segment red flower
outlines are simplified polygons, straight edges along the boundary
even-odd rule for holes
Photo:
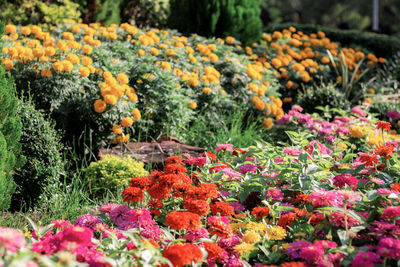
[[[223,252],[222,248],[215,243],[209,242],[204,242],[204,247],[207,252],[208,253],[207,258],[210,259],[221,262],[223,256]]]
[[[168,157],[165,161],[165,165],[176,164],[182,165],[182,166],[184,165],[183,158],[179,156],[170,156],[172,157]]]
[[[374,162],[376,165],[378,162],[378,156],[372,153],[362,153],[360,157],[360,162],[365,163],[366,166],[374,166]]]
[[[198,187],[193,186],[188,189],[186,198],[187,197],[195,199],[199,199],[207,201],[209,199],[213,200],[214,199],[218,197],[218,188],[216,184],[212,183],[203,183]]]
[[[185,201],[184,206],[189,212],[192,212],[197,214],[201,216],[203,215],[207,215],[208,211],[210,210],[210,206],[209,205],[206,201],[202,200],[193,199],[189,199]]]
[[[269,216],[268,215],[270,211],[271,210],[267,207],[256,207],[254,208],[253,209],[251,213],[252,214],[257,216],[257,220],[262,218],[263,217]]]
[[[216,203],[211,205],[211,210],[212,214],[216,215],[219,213],[220,216],[232,216],[234,213],[234,208],[227,203],[225,202],[219,201],[221,202],[216,202]]]
[[[377,129],[383,129],[387,131],[389,131],[391,127],[391,124],[388,122],[383,121],[379,121],[374,124],[377,126]]]
[[[186,265],[190,265],[193,262],[198,262],[202,260],[203,256],[202,252],[201,252],[200,248],[195,245],[187,243],[183,244],[175,244],[171,245],[162,253],[164,257],[170,260],[173,265],[173,266],[182,267]]]
[[[184,166],[177,164],[170,164],[166,166],[165,166],[163,171],[164,171],[165,174],[184,174],[188,171],[187,170]]]
[[[137,187],[143,189],[144,189],[148,188],[151,184],[151,179],[149,177],[145,176],[143,177],[133,177],[130,182],[129,185],[131,187]]]
[[[398,192],[400,192],[400,184],[396,182],[397,183],[392,184],[391,187],[392,189]]]
[[[204,157],[208,156],[207,157],[212,161],[214,161],[218,158],[217,157],[214,153],[210,152],[205,152],[201,155]]]
[[[149,195],[153,198],[156,199],[168,199],[170,196],[170,191],[171,191],[169,187],[166,187],[166,186],[159,183],[155,183],[157,184],[153,184],[148,190]]]
[[[179,211],[171,211],[165,218],[165,224],[171,226],[172,229],[178,230],[183,229],[187,229],[189,228],[194,229],[198,228],[201,223],[200,220],[200,216],[197,214],[191,212]]]
[[[394,148],[394,146],[390,145],[381,145],[383,146],[379,146],[374,149],[374,152],[378,155],[382,157],[385,157],[386,160],[388,160],[388,158],[396,153],[393,152]]]
[[[237,156],[239,155],[238,152],[242,154],[243,155],[247,153],[247,151],[239,148],[236,148],[232,153],[232,155]]]
[[[208,223],[209,229],[208,229],[210,234],[212,235],[216,235],[222,238],[231,238],[233,234],[232,228],[231,228],[229,224],[225,223],[221,218],[221,217],[216,216],[211,220],[209,219],[213,217],[209,217]]]
[[[133,203],[141,201],[144,199],[144,195],[142,189],[137,187],[128,187],[130,188],[126,188],[122,193],[124,202],[128,202]]]
[[[303,263],[301,262],[297,262],[293,261],[291,262],[286,262],[281,265],[281,267],[305,267],[307,266]]]
[[[281,216],[278,221],[277,225],[281,226],[281,227],[286,229],[294,220],[298,218],[296,214],[292,212]]]

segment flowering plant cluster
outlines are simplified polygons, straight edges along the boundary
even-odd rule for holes
[[[4,55],[3,62],[5,67],[14,77],[17,88],[20,92],[29,90],[40,109],[51,110],[58,124],[73,133],[78,132],[85,127],[93,130],[95,141],[105,143],[112,135],[115,142],[126,142],[132,134],[140,132],[153,136],[166,133],[180,137],[189,123],[197,117],[204,116],[211,123],[222,120],[220,116],[230,114],[234,108],[245,105],[247,109],[259,110],[260,115],[270,121],[283,115],[282,103],[277,92],[278,83],[272,72],[251,56],[234,51],[234,47],[226,44],[236,44],[238,48],[240,43],[230,36],[226,39],[208,39],[194,35],[190,37],[181,36],[177,31],[152,29],[145,31],[128,24],[114,25],[105,28],[99,24],[81,24],[70,22],[46,31],[35,25],[21,27],[9,24],[5,29],[7,34],[3,35],[1,42]]]
[[[100,207],[97,213],[82,215],[72,224],[66,221],[57,220],[47,227],[34,226],[31,238],[27,238],[14,229],[4,228],[0,230],[0,264],[4,265],[21,260],[30,267],[45,261],[66,264],[78,262],[96,266],[120,266],[125,264],[163,266],[185,266],[193,264],[203,264],[213,266],[371,266],[380,265],[393,266],[400,258],[400,164],[398,153],[399,139],[387,140],[391,124],[382,120],[367,125],[373,131],[382,132],[382,142],[358,145],[355,141],[357,137],[350,137],[352,124],[366,122],[367,115],[360,109],[352,110],[356,115],[334,119],[330,123],[303,116],[300,107],[295,107],[283,120],[306,120],[304,133],[296,135],[289,131],[291,145],[276,146],[266,143],[244,149],[235,148],[230,144],[217,145],[215,153],[207,152],[200,157],[176,156],[166,158],[164,170],[154,170],[149,176],[133,177],[122,194],[125,204],[108,203]],[[331,138],[321,137],[317,127],[332,127]]]

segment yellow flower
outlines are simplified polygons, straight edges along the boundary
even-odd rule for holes
[[[254,246],[252,244],[242,243],[241,244],[234,246],[234,251],[240,254],[240,255],[244,255],[242,254],[246,253],[250,252],[254,250]]]
[[[326,64],[330,62],[329,58],[325,56],[321,58],[321,62],[324,64]]]
[[[263,126],[267,128],[269,130],[270,128],[271,130],[274,124],[273,119],[271,118],[264,118],[263,121]]]
[[[206,88],[203,88],[203,92],[204,94],[208,94],[212,93],[212,89],[208,87],[204,87]]]
[[[82,45],[82,51],[86,54],[91,54],[93,50],[93,49],[92,47],[88,45],[84,45],[83,47]]]
[[[194,101],[190,101],[188,105],[189,108],[193,109],[193,110],[197,108],[197,103]]]
[[[90,72],[89,68],[81,66],[80,68],[79,66],[80,77],[87,77],[89,76],[91,72]]]
[[[159,55],[159,50],[157,48],[153,47],[150,49],[150,52],[151,54],[156,56]]]
[[[137,121],[141,119],[141,114],[139,110],[140,109],[134,109],[132,112],[132,114],[135,120]]]
[[[91,65],[93,62],[92,58],[85,56],[83,56],[82,59],[82,64],[86,66]]]
[[[118,135],[121,134],[122,134],[122,128],[118,125],[114,125],[112,129],[113,132]]]
[[[56,54],[56,50],[52,47],[46,47],[45,50],[45,54],[48,56],[54,56]]]
[[[99,99],[97,100],[96,100],[94,104],[94,108],[97,113],[101,113],[105,111],[106,107],[106,103],[103,100]]]
[[[132,125],[133,123],[133,119],[130,117],[126,117],[121,120],[121,125],[124,127],[128,127]]]
[[[264,223],[250,222],[246,224],[245,228],[247,228],[251,230],[260,232],[262,234],[265,232],[267,228],[265,224]]]
[[[56,71],[63,71],[64,67],[62,63],[59,61],[57,61],[53,63],[52,68]]]
[[[31,34],[31,29],[27,26],[25,26],[21,28],[21,32],[23,35],[27,35]]]
[[[259,242],[261,240],[261,236],[256,232],[251,230],[250,231],[246,231],[242,239],[243,241],[247,243],[252,244]]]
[[[15,25],[9,24],[5,26],[5,32],[9,34],[10,33],[15,32],[17,29]]]
[[[52,73],[50,69],[43,69],[41,72],[41,76],[45,77],[49,77],[53,74]]]
[[[14,64],[12,60],[8,58],[4,58],[3,61],[5,71],[6,70],[11,70],[13,68]]]
[[[111,105],[115,105],[117,101],[117,100],[116,96],[109,94],[104,96],[104,100],[107,104]]]
[[[271,227],[267,227],[266,233],[265,236],[268,240],[283,240],[286,236],[286,230],[280,226],[273,226]]]
[[[227,36],[225,40],[227,44],[232,44],[236,41],[235,40],[233,37],[229,36],[228,37]]]
[[[73,65],[72,62],[71,62],[68,60],[64,60],[61,62],[63,66],[63,71],[69,72],[70,71],[73,69]]]
[[[75,54],[71,53],[67,55],[67,60],[68,60],[73,64],[78,64],[80,61],[79,57]]]
[[[365,133],[365,128],[360,126],[351,126],[349,130],[350,130],[350,133],[352,137],[356,138],[360,138],[364,137]]]
[[[129,83],[129,79],[127,75],[122,73],[118,74],[117,77],[118,82],[120,82],[122,84],[127,84]]]
[[[138,49],[138,55],[141,56],[145,56],[146,54],[145,50],[141,49]]]

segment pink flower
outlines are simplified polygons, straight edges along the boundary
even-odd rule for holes
[[[280,201],[284,199],[284,195],[282,191],[280,189],[276,188],[274,188],[267,190],[267,191],[265,196],[267,200],[270,196],[271,197],[273,201],[274,200]]]
[[[279,155],[274,159],[274,163],[276,164],[283,163],[284,162],[282,157]]]
[[[184,160],[185,163],[195,165],[200,167],[204,166],[207,162],[207,158],[205,157],[190,157]]]
[[[73,225],[86,227],[91,229],[94,230],[96,225],[103,222],[98,218],[99,217],[90,214],[86,214],[79,217],[78,217],[74,223],[75,224]]]
[[[399,240],[392,238],[384,238],[379,241],[378,246],[377,253],[383,257],[387,258],[396,259],[400,259],[400,240]]]
[[[227,176],[228,176],[227,181],[230,181],[231,179],[240,181],[242,180],[241,175],[242,174],[230,168],[226,168],[222,170],[223,174]]]
[[[310,246],[303,247],[300,252],[300,257],[308,263],[310,264],[314,264],[322,260],[324,255],[324,250],[322,247],[315,245],[308,245]]]
[[[254,174],[255,174],[258,168],[257,169],[257,165],[251,164],[245,164],[247,165],[243,165],[239,167],[239,172],[243,174],[247,174],[245,173],[250,172]]]
[[[292,259],[295,259],[300,258],[300,253],[302,248],[308,246],[312,244],[311,242],[307,241],[300,240],[298,241],[294,241],[296,242],[289,243],[289,247],[287,249],[286,253],[291,256]]]
[[[380,179],[375,177],[371,177],[370,180],[374,183],[378,185],[380,185],[384,184],[384,181]]]
[[[337,227],[345,227],[345,217],[344,213],[338,212],[334,212],[330,214],[329,221],[331,224]],[[348,215],[347,216],[346,215],[347,223],[348,227],[350,227],[361,224],[361,222],[354,218]]]
[[[357,186],[357,178],[349,174],[342,174],[335,176],[333,179],[333,184],[338,187],[341,188],[343,188],[346,184],[352,188],[354,190],[356,190]]]
[[[314,150],[314,147],[318,147],[319,150],[321,154],[332,154],[332,151],[325,146],[321,143],[315,140],[314,140],[310,142],[310,143],[307,147],[307,152],[310,154],[312,154]]]
[[[2,227],[0,229],[0,248],[3,247],[7,250],[11,252],[17,252],[18,250],[26,245],[26,241],[24,236],[23,236],[18,230],[10,228]]]
[[[384,219],[391,220],[392,218],[399,217],[400,215],[400,206],[392,206],[385,208],[382,213],[381,217]]]
[[[318,207],[331,206],[338,207],[342,207],[343,202],[342,199],[341,195],[339,195],[336,190],[335,192],[334,190],[330,191],[320,190],[321,191],[316,191],[310,194],[309,196],[309,200],[311,200],[314,205],[314,206]]]
[[[142,229],[141,235],[146,238],[156,240],[161,240],[162,238],[163,233],[161,229],[157,226],[152,226],[147,228],[143,230]]]
[[[284,153],[291,156],[297,157],[303,152],[300,150],[298,150],[294,148],[286,147],[283,149],[283,153]]]
[[[231,144],[221,144],[217,145],[217,147],[215,151],[228,151],[233,152],[233,145]]]
[[[381,260],[380,258],[376,253],[370,252],[359,251],[357,255],[356,255],[351,263],[350,267],[374,267],[376,264],[381,262]]]
[[[72,223],[66,220],[58,219],[56,220],[51,222],[51,225],[52,223],[54,228],[58,228],[61,229],[65,227],[73,225],[71,224]]]
[[[113,203],[110,203],[102,205],[99,209],[100,212],[104,214],[109,214],[111,210],[119,206],[118,204]]]
[[[362,117],[368,116],[367,115],[367,113],[360,108],[358,107],[353,107],[352,110],[353,113]]]
[[[191,242],[195,242],[201,238],[209,238],[209,234],[207,230],[206,229],[202,227],[198,227],[197,229],[190,229],[190,227],[187,231],[187,234],[184,236],[185,240]]]

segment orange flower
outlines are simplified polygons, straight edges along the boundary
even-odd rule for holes
[[[262,218],[263,217],[269,216],[268,215],[270,211],[271,210],[267,207],[256,207],[254,208],[253,209],[251,213],[252,214],[257,216],[257,220]]]
[[[376,154],[382,157],[386,157],[385,158],[387,161],[389,157],[395,154],[397,154],[392,151],[394,150],[394,146],[390,145],[382,145],[377,147],[373,150]]]
[[[360,162],[365,163],[366,166],[374,166],[374,162],[376,165],[378,162],[378,156],[372,153],[362,153],[361,157],[360,158]]]
[[[221,216],[232,216],[234,213],[234,208],[227,203],[225,202],[219,201],[221,202],[216,202],[216,203],[211,205],[211,210],[212,214],[216,215],[218,214]]]
[[[175,244],[171,245],[165,250],[162,253],[164,257],[170,260],[173,265],[174,266],[178,267],[182,267],[186,265],[190,265],[193,262],[198,262],[202,261],[203,257],[202,250],[201,252],[200,248],[195,245],[188,243],[184,243],[186,244]]]
[[[194,229],[198,228],[201,223],[199,215],[191,212],[179,211],[171,211],[165,218],[165,224],[176,230],[184,229],[188,229],[189,228]]]
[[[133,203],[142,201],[144,199],[143,190],[137,187],[128,187],[130,188],[126,188],[122,193],[124,202],[128,202]]]
[[[197,214],[201,216],[203,215],[207,215],[207,214],[210,209],[209,204],[206,202],[208,201],[192,199],[189,199],[185,201],[184,206],[189,212],[192,212]]]
[[[149,177],[145,176],[141,177],[133,177],[129,183],[129,186],[132,187],[137,187],[141,189],[145,189],[149,187],[151,185],[151,181]]]
[[[297,219],[297,215],[294,213],[292,212],[281,216],[278,221],[277,225],[278,225],[285,229],[296,219]]]

